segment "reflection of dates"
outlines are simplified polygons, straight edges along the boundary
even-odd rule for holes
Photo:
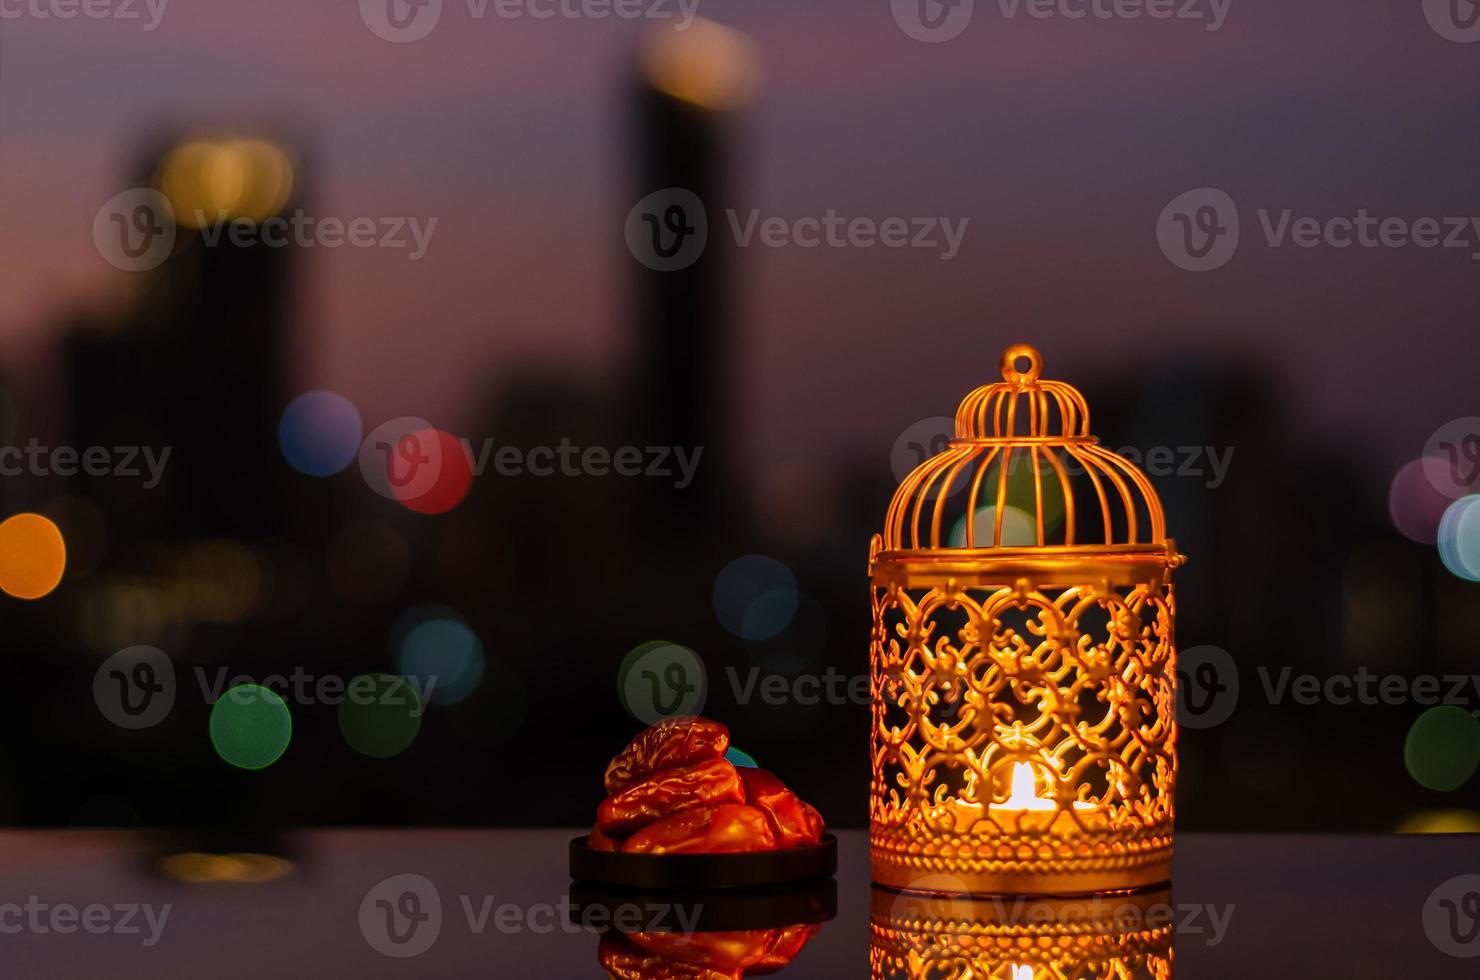
[[[601,965],[615,980],[739,980],[745,976],[775,972],[789,965],[820,927],[816,925],[797,925],[778,929],[690,934],[662,933],[605,934],[600,941],[598,954]]]
[[[823,830],[823,819],[814,808],[802,801],[771,772],[755,768],[741,768],[739,772],[747,803],[765,812],[778,847],[785,848],[818,844]]]
[[[729,732],[724,725],[703,718],[691,717],[675,717],[666,719],[642,732],[610,764],[605,775],[605,788],[609,794],[616,794],[656,770],[674,768],[724,756],[729,746]]]
[[[620,838],[670,814],[695,807],[744,802],[744,793],[735,767],[724,759],[710,759],[689,768],[662,770],[602,802],[598,810],[597,827],[608,836]]]
[[[775,850],[777,842],[765,814],[756,807],[733,804],[684,810],[650,824],[631,836],[621,848],[626,852],[665,854],[688,853],[718,853]]]

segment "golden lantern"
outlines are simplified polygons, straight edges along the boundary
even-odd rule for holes
[[[1175,723],[1172,571],[1185,561],[1165,534],[1162,507],[1145,474],[1090,435],[1088,405],[1073,386],[1040,379],[1041,357],[1030,345],[1015,345],[1002,355],[1002,381],[973,390],[957,409],[954,440],[904,478],[871,545],[873,710],[870,819],[873,880],[890,888],[948,892],[1058,895],[1146,887],[1171,879]]]
[[[1005,980],[1074,980],[1140,978],[1170,980],[1172,973],[1173,908],[1169,890],[1084,898],[987,899],[895,892],[874,887],[871,899],[870,930],[871,980],[946,980],[950,978],[1001,978]]]

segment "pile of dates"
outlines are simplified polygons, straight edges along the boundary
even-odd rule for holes
[[[777,777],[762,769],[734,766],[725,757],[730,741],[726,726],[702,717],[670,717],[640,733],[609,765],[605,774],[606,799],[600,804],[589,846],[603,850],[653,854],[718,853],[765,851],[818,844],[825,828],[819,812],[792,793]]]

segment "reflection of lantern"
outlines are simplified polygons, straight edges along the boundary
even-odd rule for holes
[[[928,980],[971,977],[1034,980],[1053,978],[1149,978],[1167,980],[1172,976],[1173,909],[1168,890],[1083,898],[995,898],[990,900],[892,891],[872,889],[870,959],[872,980]]]
[[[1074,387],[1039,379],[1040,356],[1032,347],[1017,345],[1002,356],[1003,380],[968,394],[956,414],[956,439],[904,479],[890,506],[883,535],[873,538],[870,560],[874,614],[871,650],[873,691],[871,833],[873,880],[895,888],[975,892],[1059,894],[1138,887],[1170,880],[1175,725],[1172,572],[1184,560],[1165,536],[1160,502],[1143,473],[1089,435],[1088,405]]]

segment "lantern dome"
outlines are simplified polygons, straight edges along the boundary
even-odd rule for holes
[[[1136,464],[1101,446],[1090,430],[1089,407],[1080,392],[1064,382],[1041,379],[1042,357],[1034,347],[1021,343],[1007,348],[1001,359],[1002,381],[983,385],[965,396],[955,416],[955,435],[945,450],[922,463],[902,481],[891,502],[878,549],[887,552],[971,552],[977,559],[1026,549],[1083,552],[1168,551],[1163,511],[1155,490]]]

